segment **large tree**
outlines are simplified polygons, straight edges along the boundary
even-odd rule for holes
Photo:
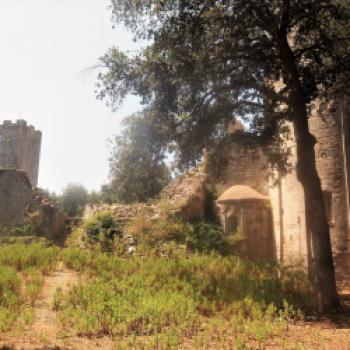
[[[326,311],[340,307],[336,289],[329,227],[325,211],[320,180],[316,169],[314,148],[316,140],[309,130],[308,117],[312,102],[316,99],[330,98],[346,80],[350,65],[348,52],[349,44],[349,11],[339,2],[328,0],[112,0],[114,20],[123,23],[134,32],[136,39],[148,39],[150,44],[135,55],[128,55],[113,48],[100,60],[106,69],[100,73],[99,81],[101,98],[109,97],[115,105],[128,94],[141,95],[144,103],[149,105],[158,124],[167,126],[164,137],[178,145],[183,160],[187,163],[198,156],[203,145],[223,133],[228,123],[240,116],[250,122],[250,132],[261,139],[270,139],[271,143],[279,137],[278,128],[287,121],[292,121],[297,147],[297,174],[304,190],[308,225],[314,248],[314,281],[318,292],[320,309]]]
[[[159,139],[159,134],[154,126],[148,117],[149,115],[145,110],[144,114],[136,114],[126,118],[123,122],[123,131],[114,139],[112,155],[110,159],[110,175],[111,179],[110,183],[102,188],[102,197],[109,202],[120,202],[125,203],[140,202],[144,202],[156,196],[169,181],[170,177],[170,173],[164,161],[165,156],[163,146]]]
[[[89,197],[89,193],[83,185],[74,183],[71,183],[64,187],[62,194],[60,196],[56,196],[56,202],[59,208],[70,217],[78,217],[82,215],[86,204],[88,203]]]

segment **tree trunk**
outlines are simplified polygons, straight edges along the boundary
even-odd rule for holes
[[[302,185],[304,193],[308,239],[310,238],[312,249],[308,254],[313,254],[313,266],[309,266],[312,270],[312,279],[314,283],[318,299],[319,312],[330,312],[340,310],[340,304],[337,292],[331,244],[329,224],[327,218],[320,179],[316,168],[315,149],[316,139],[309,131],[307,106],[294,55],[288,42],[287,36],[287,32],[281,32],[278,37],[281,59],[285,66],[284,83],[288,85],[291,92],[289,106],[291,108],[293,116],[293,123],[297,149],[297,176]]]
[[[306,215],[308,235],[310,235],[312,250],[309,254],[312,254],[313,266],[308,267],[312,269],[311,274],[315,286],[318,299],[319,312],[327,312],[338,311],[340,307],[336,286],[329,225],[326,213],[320,179],[317,172],[314,146],[316,143],[314,136],[309,132],[308,119],[306,105],[301,96],[294,96],[293,101],[295,115],[293,122],[297,148],[297,176],[303,187],[304,191]]]

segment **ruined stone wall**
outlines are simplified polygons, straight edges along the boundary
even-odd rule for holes
[[[235,185],[246,185],[267,196],[269,192],[268,169],[268,165],[267,160],[263,153],[260,149],[251,149],[237,145],[233,145],[229,157],[228,166],[223,171],[219,178],[215,180],[215,188],[218,195],[222,194],[228,188]]]
[[[329,219],[333,253],[336,270],[337,282],[340,289],[350,289],[350,233],[349,226],[350,222],[349,217],[349,164],[350,146],[349,142],[350,108],[350,101],[348,97],[337,104],[316,104],[310,119],[310,130],[317,138],[318,142],[315,149],[316,155],[317,168],[321,179],[323,190],[328,192],[328,200],[326,197],[326,207],[329,212]],[[347,285],[342,284],[345,281]]]
[[[289,162],[291,166],[290,172],[285,176],[279,179],[281,181],[276,183],[276,175],[270,178],[270,186],[269,193],[273,215],[273,222],[277,256],[280,261],[293,264],[301,262],[307,264],[308,260],[307,237],[307,233],[305,211],[305,205],[303,188],[297,178],[295,167],[296,163],[296,148],[293,140],[288,140],[285,147],[290,148],[290,153]]]
[[[307,264],[308,258],[307,228],[303,188],[297,178],[295,167],[296,163],[296,147],[292,125],[289,125],[291,133],[286,136],[284,147],[288,148],[290,152],[289,162],[291,166],[290,172],[278,181],[278,174],[270,178],[266,159],[260,150],[250,150],[238,145],[232,147],[228,165],[216,182],[215,186],[219,194],[229,187],[236,185],[247,185],[270,197],[273,216],[273,222],[277,256],[279,260],[289,263],[302,261]],[[350,152],[349,141],[350,136],[349,121],[349,101],[341,108],[332,109],[331,104],[323,105],[316,103],[309,120],[310,132],[318,139],[315,149],[317,169],[320,177],[329,219],[332,243],[335,260],[339,266],[344,265],[343,261],[348,259],[350,264],[349,207],[349,156]]]
[[[189,219],[195,217],[204,215],[206,194],[205,193],[205,176],[200,169],[195,168],[180,176],[163,189],[159,198],[145,203],[138,203],[126,205],[118,204],[109,205],[105,204],[99,205],[86,205],[84,216],[86,218],[102,211],[107,211],[111,213],[117,222],[123,226],[139,215],[144,215],[152,219],[158,219],[162,211],[166,212],[171,215]]]
[[[47,238],[54,241],[61,241],[65,238],[66,234],[68,220],[65,214],[64,214],[54,205],[46,198],[41,195],[38,191],[34,190],[32,193],[32,198],[30,203],[27,208],[28,212],[35,217],[35,219],[37,226],[37,234],[38,234]]]
[[[23,214],[25,211],[32,198],[32,190],[28,179],[24,172],[13,170],[4,170],[0,169],[0,226],[17,226],[23,223]]]
[[[56,207],[52,205],[35,190],[33,190],[26,174],[22,171],[11,169],[0,169],[0,233],[6,234],[9,229],[28,225],[33,228],[32,234],[38,234],[50,239],[56,240],[65,234],[66,226],[66,218]]]
[[[41,132],[28,125],[24,120],[18,120],[15,124],[10,121],[5,121],[0,126],[0,168],[7,169],[18,169],[24,171],[27,175],[30,182],[33,187],[37,186],[41,143]]]
[[[348,158],[349,150],[347,121],[349,117],[341,108],[332,109],[330,104],[322,105],[316,102],[309,119],[310,132],[316,137],[317,143],[315,147],[316,164],[321,183],[330,226],[333,254],[337,264],[338,258],[348,249],[349,235],[349,217]],[[293,135],[285,144],[291,151],[290,162],[292,166],[291,172],[281,179],[280,185],[270,187],[270,195],[273,211],[274,225],[278,254],[281,260],[290,261],[301,259],[307,263],[307,245],[305,207],[303,189],[297,178],[295,169],[296,159],[296,147]],[[294,130],[290,124],[291,136]]]

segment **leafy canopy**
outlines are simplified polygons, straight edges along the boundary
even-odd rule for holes
[[[61,210],[71,217],[77,217],[82,215],[85,207],[89,200],[89,193],[85,187],[81,184],[71,183],[66,186],[63,190],[62,195],[58,196],[56,200],[58,205]]]
[[[141,96],[143,100],[153,111],[153,116],[158,125],[166,126],[163,139],[178,145],[182,161],[187,164],[198,159],[204,146],[220,136],[226,135],[227,124],[239,117],[249,122],[251,133],[270,144],[278,141],[277,128],[286,120],[292,120],[297,107],[292,97],[297,83],[308,109],[315,98],[332,94],[344,87],[348,80],[350,63],[349,56],[349,9],[344,3],[328,0],[139,0],[112,0],[113,17],[115,22],[125,24],[134,34],[136,39],[149,39],[150,44],[135,55],[129,55],[112,47],[101,60],[103,69],[99,77],[99,98],[107,98],[115,106],[129,93]]]
[[[110,171],[111,183],[102,189],[102,195],[105,200],[113,202],[123,202],[127,203],[138,202],[143,202],[157,195],[169,181],[170,177],[169,171],[164,161],[164,149],[159,144],[159,136],[156,130],[147,117],[141,114],[136,114],[125,119],[123,123],[124,127],[122,133],[114,139],[114,146],[110,160]]]

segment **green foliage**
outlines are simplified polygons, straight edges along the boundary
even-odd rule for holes
[[[25,289],[23,292],[25,300],[30,306],[34,306],[34,304],[38,296],[44,281],[44,278],[42,269],[35,267],[27,267],[25,271],[22,273],[22,277],[24,281]]]
[[[62,195],[58,195],[54,192],[50,192],[49,190],[40,188],[36,189],[40,195],[49,200],[53,204],[60,207],[67,215],[74,214],[73,216],[80,216],[86,204],[94,204],[101,203],[102,199],[101,197],[101,193],[93,190],[89,192],[82,185],[78,184],[68,184],[64,189]]]
[[[61,320],[66,326],[75,328],[78,332],[91,335],[112,335],[135,341],[141,344],[157,342],[164,345],[171,339],[172,348],[177,348],[184,338],[200,337],[215,324],[221,332],[227,324],[231,324],[230,329],[246,339],[255,339],[264,344],[270,327],[274,327],[276,333],[277,325],[283,321],[301,316],[298,309],[307,310],[312,307],[310,289],[305,275],[273,265],[259,265],[233,257],[221,257],[217,255],[180,255],[172,257],[148,256],[132,256],[127,259],[113,255],[71,248],[64,251],[63,260],[68,267],[85,273],[89,282],[77,286],[65,294],[58,290],[55,297],[55,307],[58,311]],[[217,334],[213,328],[210,334]]]
[[[278,151],[283,142],[281,128],[287,121],[292,123],[295,133],[297,161],[296,169],[308,203],[306,214],[315,248],[319,250],[315,255],[324,257],[329,263],[327,269],[317,258],[313,267],[314,283],[319,285],[320,309],[331,309],[339,307],[333,268],[328,223],[315,161],[315,137],[309,132],[308,119],[314,101],[339,101],[343,99],[349,86],[350,70],[350,42],[349,29],[350,11],[345,1],[319,0],[258,1],[254,0],[163,0],[112,0],[113,17],[116,22],[125,24],[134,34],[136,39],[149,38],[149,45],[136,54],[126,54],[113,47],[101,60],[101,65],[106,69],[99,75],[100,99],[109,98],[113,104],[118,104],[129,94],[139,95],[151,111],[149,118],[159,131],[164,145],[176,145],[180,162],[184,167],[200,161],[203,149],[230,135],[227,125],[241,119],[249,126],[243,136],[254,143],[274,150],[269,161],[272,168],[285,171],[283,164],[288,157]]]
[[[0,246],[0,264],[13,268],[17,271],[22,271],[33,268],[37,269],[42,272],[45,273],[52,271],[56,264],[58,257],[59,253],[59,249],[56,247],[47,247],[44,243],[38,242],[27,244],[19,243],[9,244]]]
[[[110,172],[111,182],[102,188],[102,197],[105,201],[129,203],[134,202],[143,202],[157,195],[168,182],[170,178],[170,174],[168,169],[164,162],[164,150],[157,143],[159,137],[153,124],[146,117],[137,114],[125,119],[123,124],[124,128],[121,134],[115,138],[113,151],[110,160]]]
[[[143,215],[139,215],[127,225],[126,232],[130,235],[140,243],[146,244],[153,248],[157,249],[159,247],[165,242],[174,241],[178,243],[184,243],[186,235],[190,229],[190,225],[188,223],[180,221],[180,220],[163,218],[155,220],[153,220]]]
[[[16,312],[18,309],[18,304],[21,302],[20,297],[20,281],[16,273],[12,268],[1,266],[0,269],[0,331],[6,331],[12,325],[16,318]]]
[[[224,255],[229,254],[234,252],[234,248],[232,242],[230,242],[220,225],[199,220],[192,225],[192,230],[190,230],[186,238],[186,244],[189,249],[196,251],[207,253],[214,251],[218,252]]]
[[[17,322],[28,322],[32,319],[30,310],[34,303],[38,295],[43,283],[43,274],[53,270],[57,262],[59,252],[57,248],[49,247],[42,243],[38,242],[27,244],[20,243],[6,244],[0,245],[0,332],[7,331]]]
[[[57,203],[61,210],[71,217],[76,217],[81,216],[84,210],[85,206],[89,200],[89,192],[85,189],[83,185],[77,184],[72,183],[67,185],[63,190],[63,194],[57,197]]]
[[[73,234],[84,242],[90,247],[97,247],[103,251],[113,251],[118,244],[117,240],[122,237],[122,233],[119,227],[116,223],[112,216],[109,212],[100,212],[85,220],[76,230]],[[119,246],[123,243],[119,242]]]
[[[186,164],[200,159],[203,150],[211,141],[226,135],[227,125],[241,116],[250,125],[249,136],[254,138],[255,142],[271,145],[280,141],[278,127],[285,120],[292,120],[297,114],[299,106],[291,96],[296,88],[303,96],[304,102],[309,108],[312,100],[325,94],[340,91],[347,84],[349,75],[349,37],[347,31],[350,12],[346,1],[318,0],[266,1],[262,3],[252,0],[234,0],[214,1],[208,0],[182,1],[134,0],[128,1],[112,0],[112,10],[115,21],[126,25],[134,34],[136,39],[149,38],[151,43],[137,54],[130,55],[115,48],[110,49],[100,62],[107,69],[99,75],[100,98],[108,98],[115,106],[129,94],[139,95],[152,110],[148,118],[156,125],[165,143],[175,143],[180,152],[182,163]],[[283,82],[284,89],[275,89],[271,81]]]
[[[164,253],[164,249],[171,248],[167,243],[173,242],[176,245],[173,245],[174,249],[177,245],[182,245],[190,251],[195,251],[205,253],[216,252],[223,255],[233,254],[235,248],[233,243],[224,233],[222,228],[217,224],[210,222],[203,221],[202,219],[198,219],[190,223],[174,218],[161,218],[157,220],[152,220],[143,216],[137,216],[126,228],[126,232],[140,243],[145,244],[149,247]]]

